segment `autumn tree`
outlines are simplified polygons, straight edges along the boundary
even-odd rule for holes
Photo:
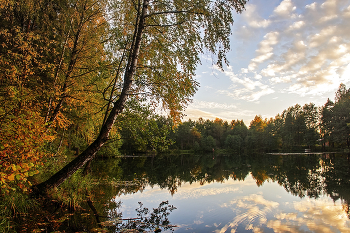
[[[0,164],[5,172],[1,173],[1,183],[17,182],[19,187],[23,187],[20,181],[25,181],[28,176],[37,173],[37,167],[43,163],[50,154],[55,154],[54,149],[48,151],[43,147],[48,144],[53,145],[56,137],[57,144],[61,145],[62,139],[72,133],[64,133],[69,129],[77,135],[84,131],[83,137],[87,144],[92,141],[94,133],[99,121],[98,113],[105,102],[102,97],[102,86],[109,80],[109,75],[105,75],[103,71],[110,62],[105,43],[108,33],[108,24],[105,17],[106,1],[101,0],[59,1],[5,1],[0,7],[0,52],[0,66],[2,71],[0,75],[1,90],[0,99],[2,103],[0,107],[1,149],[1,160]]]
[[[37,173],[42,161],[47,155],[42,149],[44,143],[53,139],[52,135],[46,131],[41,113],[43,100],[46,93],[46,88],[49,84],[50,75],[53,70],[53,60],[47,54],[55,54],[54,45],[56,40],[52,37],[52,32],[48,33],[45,29],[45,24],[38,23],[38,21],[45,21],[51,18],[55,18],[57,13],[50,4],[47,4],[43,1],[29,2],[25,1],[2,1],[0,9],[0,103],[0,179],[1,191],[10,190],[19,187],[25,190],[30,183],[27,178]]]
[[[36,192],[44,192],[50,188],[58,186],[71,175],[94,157],[96,153],[106,142],[117,117],[123,110],[127,100],[131,95],[135,98],[147,97],[147,101],[154,103],[160,102],[164,108],[168,110],[175,120],[179,118],[181,112],[197,89],[198,84],[194,78],[195,70],[199,62],[199,54],[208,51],[214,55],[219,67],[223,68],[223,62],[228,62],[225,55],[229,49],[229,37],[233,20],[233,11],[242,12],[246,1],[242,0],[218,1],[185,1],[181,0],[167,1],[161,1],[141,0],[137,1],[123,0],[110,3],[109,13],[113,18],[111,23],[116,40],[112,45],[117,62],[116,63],[114,80],[104,91],[109,102],[107,106],[106,116],[98,136],[79,156],[46,181],[35,187]]]

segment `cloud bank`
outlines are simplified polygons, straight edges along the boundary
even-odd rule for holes
[[[233,73],[233,68],[229,67],[223,74],[231,78],[232,84],[229,90],[221,90],[220,93],[231,97],[249,101],[256,101],[266,95],[282,91],[276,85],[284,84],[282,92],[293,93],[303,96],[308,95],[321,95],[331,89],[336,89],[341,82],[348,82],[350,78],[350,24],[350,8],[348,0],[330,0],[314,2],[302,5],[302,1],[294,0],[283,0],[265,18],[260,16],[257,3],[248,3],[247,9],[243,14],[244,21],[235,34],[237,41],[243,39],[257,44],[257,48],[247,67]],[[258,29],[263,36],[259,41],[256,34]]]
[[[257,114],[269,118],[274,116],[296,103],[303,104],[312,102],[319,106],[325,103],[328,98],[334,98],[334,94],[342,82],[350,87],[350,23],[350,0],[276,0],[266,1],[250,0],[246,6],[246,11],[236,16],[231,39],[231,52],[227,55],[231,65],[223,71],[207,62],[207,57],[201,60],[207,65],[199,67],[198,78],[203,86],[196,95],[194,103],[189,106],[185,113],[185,121],[189,118],[194,120],[200,117],[207,119],[221,118],[225,120],[243,119],[247,125]]]

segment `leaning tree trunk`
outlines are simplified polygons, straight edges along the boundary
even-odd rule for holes
[[[144,0],[140,13],[137,18],[136,23],[134,34],[134,38],[131,49],[127,65],[125,70],[124,77],[123,89],[118,99],[114,104],[113,108],[109,114],[107,119],[103,125],[98,136],[94,142],[88,146],[88,148],[84,151],[77,157],[56,173],[47,180],[37,185],[33,186],[32,190],[34,195],[43,194],[47,191],[52,188],[57,187],[61,184],[79,169],[85,165],[89,161],[90,161],[107,140],[112,127],[115,121],[117,116],[121,113],[123,109],[128,96],[128,92],[131,88],[133,77],[135,73],[138,59],[139,52],[144,28],[145,28],[145,18],[147,11],[149,0]]]

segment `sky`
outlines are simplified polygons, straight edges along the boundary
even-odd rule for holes
[[[289,107],[298,104],[303,105],[311,102],[318,106],[324,105],[329,98],[334,101],[335,93],[342,82],[350,89],[350,0],[249,0],[243,13],[235,15],[231,38],[231,50],[227,55],[230,64],[221,71],[206,53],[201,56],[202,64],[197,68],[196,79],[201,85],[186,110],[184,120],[196,120],[200,117],[207,119],[220,118],[229,122],[234,119],[244,120],[245,124],[249,125],[257,114],[265,118],[274,117]]]

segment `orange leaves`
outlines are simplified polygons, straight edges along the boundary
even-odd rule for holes
[[[35,167],[34,163],[20,163],[16,165],[12,163],[9,167],[5,168],[4,169],[5,172],[1,172],[0,175],[1,177],[0,181],[0,185],[2,185],[2,188],[6,188],[8,184],[6,183],[10,182],[14,182],[17,181],[17,185],[22,187],[26,187],[25,183],[27,183],[27,185],[31,185],[29,181],[27,181],[27,178],[34,175],[38,173],[38,172],[35,168]]]
[[[197,140],[201,139],[201,134],[196,127],[193,127],[191,130],[191,135],[197,139],[199,139]]]
[[[43,145],[48,141],[53,139],[54,137],[47,132],[44,126],[43,121],[37,113],[33,113],[28,109],[26,112],[16,117],[9,117],[0,122],[0,131],[2,136],[0,140],[0,186],[3,191],[15,190],[17,187],[25,191],[31,184],[28,180],[28,177],[32,176],[38,173],[38,166],[41,165],[42,159],[48,156],[42,149]]]
[[[265,181],[269,179],[270,177],[267,175],[265,170],[260,170],[256,171],[253,171],[252,174],[254,180],[255,180],[258,187],[262,185]]]
[[[220,118],[215,118],[214,123],[219,125],[223,125],[223,120]]]
[[[53,5],[41,0],[36,1],[9,1],[0,4],[0,75],[0,184],[1,190],[24,189],[31,185],[27,178],[37,174],[38,168],[51,154],[44,150],[48,143],[54,140],[55,130],[66,130],[74,123],[88,136],[87,141],[91,141],[95,134],[96,127],[101,121],[96,115],[104,101],[101,92],[108,81],[108,71],[102,70],[101,66],[109,66],[108,56],[104,42],[108,37],[108,25],[104,15],[107,1],[87,0],[78,1],[73,5],[66,5],[66,2],[57,2]],[[81,126],[93,117],[92,124],[85,127]],[[55,113],[54,122],[47,123]],[[53,149],[53,143],[49,149]],[[103,71],[107,74],[102,76]]]
[[[60,112],[59,112],[55,122],[54,122],[56,127],[62,128],[63,129],[67,129],[69,125],[73,124],[72,123],[69,119]]]
[[[250,129],[252,129],[258,132],[263,132],[265,128],[267,125],[267,119],[263,120],[261,116],[257,116],[257,114],[254,119],[251,121],[250,125]]]

